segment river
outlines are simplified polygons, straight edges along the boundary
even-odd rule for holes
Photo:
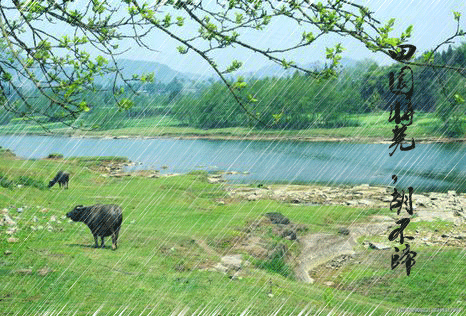
[[[391,174],[396,174],[399,180],[397,187],[404,188],[411,186],[417,191],[440,191],[455,190],[459,192],[466,192],[466,144],[458,143],[447,143],[417,144],[414,150],[402,152],[397,150],[393,156],[389,156],[388,144],[361,144],[326,142],[211,140],[192,140],[171,138],[139,139],[80,138],[40,136],[0,136],[0,146],[13,150],[18,156],[26,158],[45,158],[50,153],[62,153],[65,157],[80,156],[125,156],[139,164],[130,169],[157,169],[164,173],[184,173],[195,170],[218,171],[237,171],[241,174],[229,175],[228,180],[237,183],[262,183],[269,182],[292,183],[318,183],[331,185],[350,184],[391,185]],[[162,170],[162,166],[169,167]]]

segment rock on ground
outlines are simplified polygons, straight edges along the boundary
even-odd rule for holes
[[[0,221],[0,226],[6,226],[4,225],[15,226],[16,224],[16,223],[8,214],[4,214],[2,219]]]
[[[286,217],[281,214],[282,213],[274,212],[270,212],[265,214],[265,216],[269,218],[273,224],[282,224],[286,225],[290,223],[290,220]]]
[[[224,256],[221,258],[221,262],[216,265],[215,268],[218,271],[226,273],[233,271],[239,271],[242,267],[243,262],[242,257],[239,253],[234,255],[230,255]]]

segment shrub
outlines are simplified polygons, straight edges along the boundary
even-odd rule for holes
[[[188,173],[190,175],[196,176],[198,180],[201,180],[206,182],[208,181],[208,177],[209,173],[207,171],[203,170],[195,170]]]
[[[50,153],[47,158],[50,159],[61,159],[65,156],[63,154],[57,153]]]
[[[2,187],[11,189],[14,188],[14,183],[10,180],[5,177],[0,176],[0,186]]]
[[[47,188],[47,185],[43,182],[27,176],[21,176],[13,180],[8,179],[8,177],[2,173],[0,173],[0,186],[6,188],[13,189],[18,185],[28,186],[37,188],[42,190]]]
[[[40,189],[46,189],[47,187],[43,182],[27,176],[21,176],[17,178],[16,183],[20,185],[34,187]]]
[[[317,127],[324,128],[332,128],[351,127],[356,127],[360,126],[360,124],[358,120],[347,118],[349,117],[340,116],[336,116],[338,117],[332,117],[325,121],[322,121],[317,124]]]
[[[267,259],[263,260],[257,260],[255,265],[259,268],[264,269],[270,272],[277,273],[285,277],[293,278],[294,276],[292,268],[285,262],[285,258],[287,250],[286,245],[282,244],[277,244],[274,249]]]
[[[443,125],[441,130],[446,136],[454,138],[463,137],[465,132],[465,130],[463,126],[463,121],[459,119],[452,119],[448,122],[444,122],[446,123]]]

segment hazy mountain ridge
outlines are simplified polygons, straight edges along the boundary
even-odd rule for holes
[[[210,79],[216,81],[220,78],[209,75],[204,75],[187,72],[183,72],[175,70],[168,65],[153,61],[136,60],[126,59],[120,59],[116,61],[124,78],[130,79],[135,75],[140,76],[144,74],[154,73],[154,81],[168,84],[176,78],[180,81],[206,81]],[[263,79],[267,77],[287,77],[292,76],[296,69],[285,69],[281,66],[276,64],[270,64],[270,65],[262,67],[254,71],[248,71],[244,69],[226,76],[230,80],[235,80],[238,76],[242,76],[248,79],[252,78],[259,79]],[[106,86],[113,84],[115,74],[107,74],[107,75],[95,77],[95,84]],[[359,61],[348,58],[343,58],[340,65],[344,68],[350,68],[355,66]],[[300,66],[306,69],[321,69],[326,65],[321,61],[314,62]],[[25,81],[21,84],[28,89],[33,89],[32,83]],[[43,78],[43,74],[39,71],[35,69],[36,78]],[[118,77],[116,85],[120,85],[124,82]]]
[[[267,66],[262,67],[255,71],[240,71],[233,77],[239,76],[243,76],[247,78],[263,79],[269,77],[288,77],[293,75],[297,70],[293,68],[285,69],[279,65],[274,63]],[[298,65],[305,69],[315,69],[319,70],[325,68],[325,62],[320,61],[316,61],[303,65]],[[344,68],[351,68],[355,66],[359,61],[349,58],[341,58],[340,65]]]
[[[205,80],[209,77],[203,75],[195,74],[187,72],[180,72],[171,68],[164,64],[152,61],[135,60],[125,59],[117,60],[118,66],[121,70],[124,77],[127,78],[132,78],[133,75],[140,75],[149,73],[154,72],[154,80],[164,83],[168,83],[172,81],[175,77],[180,80],[194,81],[201,80]]]
[[[153,61],[148,61],[124,59],[117,60],[118,66],[122,69],[122,73],[125,78],[131,78],[133,74],[140,75],[154,72],[155,75],[154,80],[164,83],[170,83],[175,77],[179,80],[193,81],[203,81],[212,78],[217,81],[218,78],[207,75],[196,74],[187,72],[181,72],[173,69],[167,65]],[[262,67],[254,71],[241,70],[227,76],[230,79],[240,76],[251,78],[262,79],[268,77],[284,77],[291,76],[297,69],[285,69],[281,66],[276,64],[270,64],[270,65]],[[343,68],[350,68],[355,66],[359,61],[349,58],[342,58],[340,63]],[[322,69],[325,65],[325,63],[321,61],[315,61],[308,64],[300,66],[306,69]]]

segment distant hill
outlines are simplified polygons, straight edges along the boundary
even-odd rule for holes
[[[195,74],[187,72],[180,72],[173,69],[166,65],[157,62],[136,60],[124,59],[117,60],[118,66],[122,69],[122,73],[125,78],[132,78],[133,74],[140,75],[149,73],[154,72],[155,76],[154,80],[164,83],[168,83],[172,81],[175,77],[182,81],[184,80],[188,81],[195,80],[204,80],[208,79],[208,77]],[[109,81],[113,76],[106,76],[102,78],[96,78],[96,83],[104,83]]]
[[[199,81],[197,80],[206,81],[213,77],[206,75],[202,75],[186,72],[180,72],[173,69],[166,65],[157,62],[125,59],[119,59],[117,62],[122,71],[123,76],[128,79],[132,78],[133,74],[140,75],[154,72],[156,81],[166,84],[172,81],[175,77],[182,82]],[[248,78],[262,79],[268,77],[289,77],[297,70],[293,69],[285,69],[279,65],[275,64],[271,64],[254,71],[245,71],[226,76],[231,79],[241,76]],[[95,77],[95,83],[105,86],[113,82],[113,73],[102,77]],[[348,58],[344,58],[340,61],[343,68],[350,68],[356,65],[358,61]],[[316,61],[302,66],[308,69],[323,69],[324,63],[320,61]],[[34,88],[30,82],[25,82],[23,87]],[[36,70],[36,77],[41,78],[42,74]],[[118,79],[117,86],[122,83],[121,79]],[[213,81],[219,80],[216,76]]]
[[[287,77],[291,76],[295,73],[296,69],[285,69],[281,66],[277,64],[271,64],[255,71],[239,72],[232,77],[243,76],[247,78],[251,78],[262,79],[268,77]],[[303,65],[299,65],[306,69],[321,69],[325,67],[325,63],[321,61],[316,61]],[[350,68],[355,66],[358,61],[350,58],[341,58],[340,65],[344,68]]]
[[[123,75],[126,79],[131,79],[134,74],[137,75],[147,74],[153,72],[155,75],[154,79],[159,82],[166,84],[172,81],[175,77],[181,82],[185,81],[189,82],[192,80],[196,81],[199,80],[205,80],[209,79],[209,76],[204,76],[187,72],[180,72],[175,70],[164,64],[156,62],[125,59],[117,59],[118,66],[121,70]],[[113,83],[114,74],[109,74],[102,77],[98,76],[94,78],[96,84],[106,86]],[[20,83],[24,90],[34,89],[33,84],[29,81],[25,81]],[[38,79],[42,79],[44,74],[35,68],[33,71]],[[122,79],[117,79],[117,85],[122,84]],[[66,71],[71,71],[72,68],[66,67]],[[16,80],[17,84],[21,81]]]

